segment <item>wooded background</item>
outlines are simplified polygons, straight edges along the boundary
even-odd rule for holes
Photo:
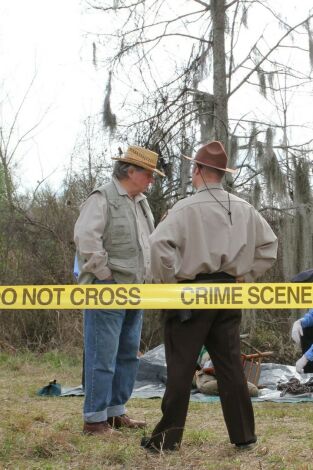
[[[112,167],[108,149],[115,145],[116,155],[129,144],[137,144],[158,152],[166,178],[157,180],[147,196],[157,221],[178,200],[192,193],[189,162],[181,158],[181,154],[192,155],[200,145],[214,139],[223,141],[229,156],[229,166],[239,170],[235,176],[226,176],[225,187],[231,192],[251,202],[269,222],[279,239],[278,263],[261,280],[271,282],[289,281],[297,272],[313,267],[313,227],[312,98],[313,34],[311,26],[312,12],[305,12],[300,21],[295,22],[293,16],[286,17],[274,2],[254,0],[169,1],[159,0],[96,0],[84,3],[86,13],[96,15],[103,27],[88,36],[91,52],[91,67],[106,73],[102,112],[95,116],[87,116],[71,157],[71,164],[58,190],[43,181],[31,191],[22,191],[18,169],[19,146],[28,133],[19,136],[16,132],[23,101],[10,122],[3,115],[0,130],[0,280],[3,285],[26,284],[54,284],[73,283],[72,269],[74,256],[73,229],[80,205],[94,187],[110,179]],[[82,345],[82,313],[77,311],[1,311],[0,347],[42,350]],[[289,362],[297,353],[289,338],[290,326],[303,311],[244,311],[242,331],[249,334],[249,341],[258,348],[275,351],[277,361]],[[143,351],[158,344],[162,339],[161,314],[157,311],[146,312],[142,343]]]

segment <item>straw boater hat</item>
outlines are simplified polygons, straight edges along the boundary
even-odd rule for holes
[[[183,157],[189,160],[194,164],[199,164],[227,172],[234,173],[238,170],[227,168],[227,163],[228,159],[226,153],[222,144],[218,141],[212,141],[199,149],[196,154],[194,159],[190,157],[183,155]]]
[[[158,170],[156,167],[157,166],[158,154],[145,148],[137,146],[129,146],[126,152],[120,157],[112,157],[112,159],[122,162],[129,163],[133,164],[142,168],[150,170],[162,176],[165,176],[165,174]]]

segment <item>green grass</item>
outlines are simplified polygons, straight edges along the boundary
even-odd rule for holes
[[[292,404],[260,403],[254,404],[257,433],[259,437],[258,444],[251,452],[240,452],[230,444],[219,403],[210,404],[191,403],[190,406],[182,448],[177,452],[156,455],[150,454],[140,448],[139,444],[144,431],[140,430],[123,430],[122,436],[103,439],[85,436],[81,433],[82,425],[82,397],[62,398],[43,398],[36,395],[37,390],[54,378],[63,385],[76,385],[80,383],[81,371],[81,361],[80,354],[69,354],[53,351],[40,355],[28,352],[13,355],[0,353],[0,396],[1,410],[0,433],[0,469],[22,470],[27,469],[61,470],[66,469],[103,469],[122,470],[126,469],[233,470],[313,470],[313,407],[312,403]],[[148,425],[147,434],[149,434],[160,417],[160,400],[136,400],[128,402],[129,415],[147,420]]]

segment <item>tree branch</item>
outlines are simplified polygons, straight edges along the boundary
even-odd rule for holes
[[[103,7],[94,5],[87,1],[86,2],[90,7],[97,10],[108,11],[114,11],[119,10],[132,8],[144,3],[146,1],[144,0],[139,0],[139,1],[130,5],[126,5],[118,7]]]
[[[233,4],[238,3],[239,5],[239,1],[237,0],[233,0],[233,1],[226,5],[225,6],[225,10],[232,6]]]
[[[231,92],[229,96],[230,96],[238,90],[250,77],[270,55],[274,50],[278,48],[281,42],[293,31],[297,28],[305,23],[310,19],[313,17],[313,14],[312,14],[304,20],[299,23],[293,27],[283,35],[280,39],[268,52],[252,70],[247,75]]]
[[[177,21],[184,18],[204,12],[206,10],[197,10],[197,11],[178,16],[169,20],[165,20],[154,23],[153,23],[136,28],[132,30],[127,31],[123,36],[125,37],[129,34],[136,33],[134,32],[142,31],[145,29],[152,27],[159,26],[163,24],[167,25]]]
[[[205,2],[201,0],[194,0],[195,2],[200,4],[205,7],[206,10],[210,10],[211,8],[211,6]]]
[[[120,58],[120,57],[131,49],[135,48],[136,46],[145,44],[156,41],[161,40],[165,37],[178,36],[186,37],[190,39],[194,39],[198,41],[203,42],[207,44],[212,44],[212,41],[205,40],[204,38],[195,37],[193,36],[181,33],[167,33],[169,34],[164,34],[157,36],[154,38],[138,41],[125,47],[125,48],[118,53],[117,57]]]

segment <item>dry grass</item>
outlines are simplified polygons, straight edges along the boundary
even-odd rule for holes
[[[59,353],[50,353],[40,356],[26,353],[16,355],[0,354],[0,398],[1,406],[0,439],[0,469],[94,469],[166,469],[249,470],[282,469],[313,470],[313,406],[309,403],[294,405],[289,404],[259,403],[254,405],[259,443],[255,448],[249,452],[236,450],[229,442],[219,404],[191,404],[182,449],[177,452],[152,455],[138,447],[143,431],[123,430],[123,436],[116,439],[102,439],[81,435],[82,422],[81,415],[82,397],[62,398],[44,398],[36,396],[36,391],[55,377],[61,384],[76,385],[80,382],[80,359]],[[130,415],[145,418],[148,424],[148,434],[160,415],[160,400],[130,400],[128,408]]]

